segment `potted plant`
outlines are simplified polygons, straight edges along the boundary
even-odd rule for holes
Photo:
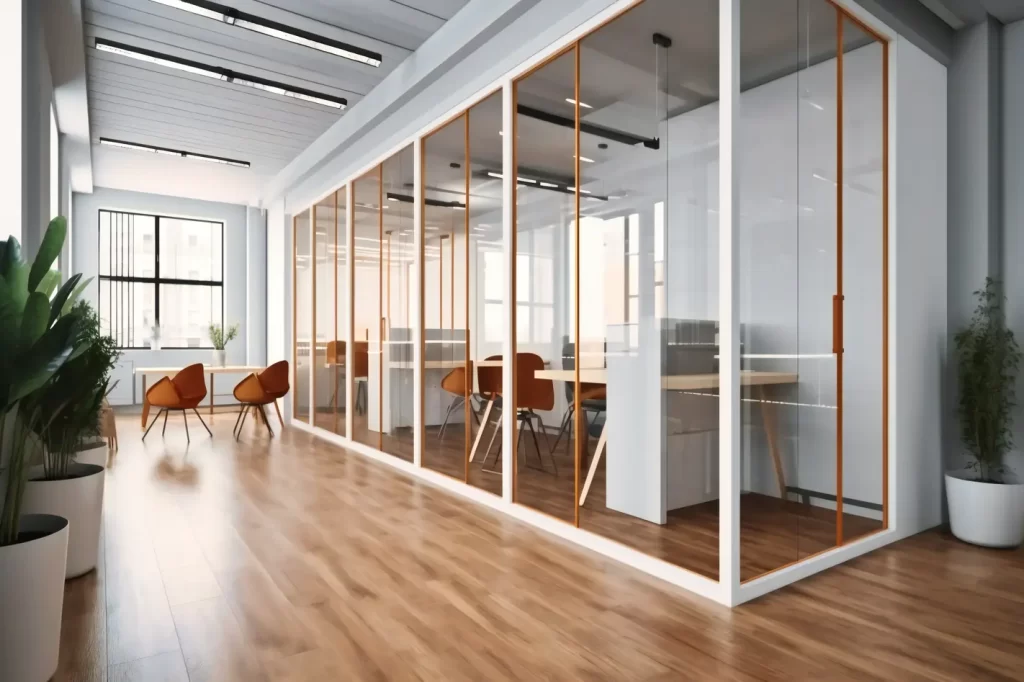
[[[21,508],[27,472],[32,457],[39,451],[39,441],[34,435],[56,416],[33,406],[34,399],[62,365],[84,350],[78,344],[78,318],[68,309],[84,288],[77,274],[57,290],[60,275],[49,270],[62,248],[67,229],[63,217],[51,221],[32,265],[24,261],[18,241],[14,237],[0,243],[0,341],[0,615],[0,679],[39,682],[51,678],[58,666],[64,574],[69,531],[67,519],[49,515],[23,515]]]
[[[38,433],[44,446],[43,464],[29,471],[24,496],[23,508],[26,513],[46,513],[64,517],[70,522],[66,568],[66,578],[74,578],[93,570],[97,564],[106,463],[106,443],[100,438],[102,449],[86,449],[83,444],[98,437],[103,398],[106,394],[110,373],[118,356],[114,340],[100,334],[100,321],[88,302],[76,303],[72,311],[80,321],[77,340],[86,350],[63,365],[30,402],[44,414],[56,414]],[[103,457],[93,456],[100,451]]]
[[[214,365],[223,367],[226,363],[226,355],[225,348],[227,343],[231,341],[237,336],[238,328],[237,324],[231,326],[225,331],[222,325],[210,324],[208,328],[208,335],[214,348]]]
[[[1024,487],[1004,465],[1003,458],[1012,449],[1011,411],[1015,404],[1015,382],[1021,354],[1012,331],[1006,328],[1003,305],[1005,299],[997,282],[988,277],[985,289],[975,292],[979,303],[968,326],[955,335],[959,391],[958,413],[962,442],[972,460],[965,470],[947,472],[945,478],[951,528],[954,535],[964,541],[988,547],[1016,547],[1024,540]]]

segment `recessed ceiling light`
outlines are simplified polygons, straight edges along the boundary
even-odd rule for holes
[[[231,25],[307,47],[374,67],[380,67],[383,57],[378,53],[289,26],[207,0],[154,0],[155,2],[219,21]]]
[[[594,160],[584,156],[580,156],[579,159],[581,162],[588,163],[594,163]],[[575,159],[575,154],[574,157]]]
[[[555,183],[552,183],[544,181],[540,181],[539,183],[541,187],[550,188],[556,188],[559,186]]]
[[[498,179],[503,179],[503,175],[500,173],[492,171],[487,171],[487,175],[490,177]]]
[[[95,48],[99,51],[111,53],[222,81],[229,82],[293,98],[339,109],[346,108],[347,102],[346,98],[332,96],[250,75],[241,74],[221,67],[211,66],[190,60],[99,38],[95,42]]]
[[[592,106],[584,102],[580,101],[579,104],[580,108],[592,109]],[[569,103],[575,105],[577,100],[571,98],[566,98],[565,101]]]
[[[251,164],[249,162],[193,152],[172,149],[100,137],[101,145],[159,154],[199,160],[245,168],[249,168]]]

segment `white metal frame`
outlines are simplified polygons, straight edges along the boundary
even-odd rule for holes
[[[719,64],[720,86],[719,117],[719,309],[721,353],[730,359],[720,364],[719,457],[719,499],[729,503],[720,505],[719,552],[720,580],[716,581],[513,502],[513,457],[503,456],[503,485],[501,498],[421,466],[422,445],[419,425],[422,419],[419,303],[414,314],[415,395],[414,400],[414,461],[410,463],[352,440],[352,410],[346,409],[346,438],[289,418],[292,425],[323,440],[361,454],[448,491],[504,513],[550,533],[727,606],[736,606],[880,547],[898,539],[896,443],[896,388],[890,372],[889,487],[889,528],[741,584],[740,575],[740,447],[739,324],[737,250],[739,200],[736,137],[739,120],[740,0],[719,0]],[[346,211],[353,205],[353,181],[411,144],[414,150],[414,243],[417,256],[414,271],[414,300],[420,300],[422,197],[421,159],[423,138],[440,122],[454,117],[501,89],[503,94],[503,130],[512,131],[515,114],[512,108],[512,83],[523,74],[642,0],[618,0],[542,51],[532,57],[357,170],[345,182],[348,201]],[[889,40],[889,303],[889,357],[894,359],[896,193],[895,186],[896,34],[852,0],[830,0]],[[512,386],[512,313],[515,303],[512,285],[513,252],[513,134],[503,135],[503,245],[507,255],[504,290],[506,305],[503,329],[503,385]],[[505,453],[512,452],[515,410],[502,411],[502,446]],[[348,268],[353,267],[353,228],[348,225]],[[353,366],[352,343],[347,343],[346,363]],[[346,381],[346,405],[351,405],[351,381]],[[351,313],[344,324],[351,339]]]

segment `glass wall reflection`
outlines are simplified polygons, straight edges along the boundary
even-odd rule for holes
[[[315,285],[314,344],[312,357],[313,379],[313,391],[315,408],[313,424],[332,432],[337,432],[335,404],[337,397],[337,385],[334,380],[337,353],[336,314],[336,259],[337,217],[334,192],[313,206],[314,238],[313,278]]]
[[[576,267],[572,252],[575,235],[575,92],[576,54],[575,47],[515,83],[516,110],[515,131],[517,188],[516,201],[514,290],[515,294],[514,358],[516,427],[513,456],[515,476],[514,501],[571,523],[576,523],[577,468],[572,429],[566,428],[572,396],[575,330],[575,293]]]
[[[348,239],[349,235],[349,218],[346,187],[341,187],[335,194],[335,240],[334,244],[335,300],[334,306],[335,312],[333,337],[334,343],[333,349],[328,342],[327,357],[327,380],[331,387],[332,395],[329,402],[333,407],[334,418],[333,425],[334,432],[343,436],[347,435],[346,422],[347,402],[345,386],[348,374],[347,362],[348,328],[350,299]]]
[[[294,379],[292,390],[293,416],[296,420],[310,423],[310,387],[313,358],[313,265],[311,251],[311,219],[310,210],[306,210],[293,218],[294,292]]]
[[[415,265],[413,180],[414,176],[414,153],[411,144],[382,163],[383,192],[381,249],[380,260],[382,272],[380,286],[381,314],[383,334],[381,357],[383,451],[408,461],[413,462],[414,432],[413,404],[415,395],[412,315],[413,295],[413,274]]]
[[[383,243],[381,170],[379,166],[354,181],[352,211],[354,247],[352,257],[353,270],[352,321],[353,366],[348,380],[352,382],[353,408],[353,429],[351,438],[355,441],[381,450],[382,443],[381,409],[382,405],[380,356],[383,324],[381,313]]]

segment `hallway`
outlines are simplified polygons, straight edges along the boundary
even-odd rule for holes
[[[933,531],[859,559],[730,611],[493,512],[289,428],[272,440],[249,424],[237,445],[229,433],[236,414],[225,411],[212,418],[213,439],[198,436],[187,449],[182,425],[171,420],[164,440],[156,429],[143,445],[136,416],[118,418],[121,446],[108,471],[101,567],[94,573],[67,583],[59,680],[130,682],[402,680],[632,680],[1011,679],[1019,673],[1024,634],[1024,552],[983,551]]]

